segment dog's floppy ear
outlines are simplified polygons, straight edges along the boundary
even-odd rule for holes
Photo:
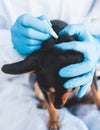
[[[29,72],[35,72],[40,70],[40,68],[38,64],[38,60],[37,59],[33,59],[27,58],[25,60],[10,64],[7,64],[2,67],[2,71],[5,73],[10,74],[21,74]]]

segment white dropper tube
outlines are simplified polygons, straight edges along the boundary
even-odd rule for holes
[[[56,38],[57,40],[58,36],[56,33],[47,21],[45,19],[42,21],[49,25],[50,31],[49,33],[55,38]]]
[[[57,40],[58,36],[51,26],[50,25],[51,29],[50,27],[51,33],[50,34],[55,38],[56,38]]]

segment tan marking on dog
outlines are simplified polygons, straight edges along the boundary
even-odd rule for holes
[[[38,70],[33,70],[28,72],[31,74],[38,72],[36,71]]]
[[[68,93],[66,93],[62,95],[62,103],[63,105],[67,102],[68,98]]]
[[[51,93],[55,93],[55,91],[56,91],[54,87],[50,87],[52,88],[49,88],[49,90]]]
[[[35,82],[34,84],[34,88],[36,96],[41,100],[45,101],[44,95],[43,94],[39,86],[38,82]]]
[[[67,102],[69,95],[70,92],[72,92],[72,88],[70,88],[65,91],[67,92],[62,95],[62,101],[63,105]]]
[[[53,104],[54,102],[54,94],[53,94],[50,92],[48,92],[48,94],[49,102]]]

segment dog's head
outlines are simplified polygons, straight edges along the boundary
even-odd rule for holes
[[[54,105],[56,108],[60,108],[66,103],[68,96],[68,92],[70,92],[73,90],[71,89],[65,89],[63,86],[64,82],[70,79],[66,78],[64,78],[60,77],[58,73],[61,67],[68,66],[68,65],[78,63],[82,61],[83,59],[84,58],[82,53],[72,50],[66,51],[56,48],[58,47],[53,46],[58,43],[76,40],[74,36],[69,36],[66,34],[62,35],[60,35],[58,39],[55,39],[52,37],[49,39],[43,42],[41,49],[38,50],[34,52],[28,56],[22,61],[15,63],[5,65],[2,67],[2,71],[6,73],[13,74],[20,74],[30,72],[36,73],[37,80],[43,93],[45,97],[48,102],[52,101]],[[64,28],[67,24],[61,21],[52,21],[53,27],[53,28],[57,34],[58,34],[60,30]]]

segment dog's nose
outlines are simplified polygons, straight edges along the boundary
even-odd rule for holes
[[[61,104],[62,105],[54,104],[54,106],[56,109],[60,109],[64,106]]]

